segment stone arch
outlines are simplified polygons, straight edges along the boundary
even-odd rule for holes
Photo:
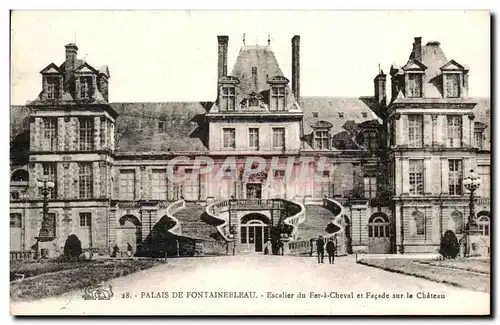
[[[25,182],[29,181],[29,174],[27,170],[23,169],[18,169],[14,171],[11,176],[11,181],[15,182],[19,182],[20,181]]]
[[[126,214],[119,219],[119,224],[120,226],[117,230],[117,244],[120,250],[126,253],[128,245],[129,243],[132,247],[133,255],[139,250],[142,243],[142,225],[138,218],[131,214]]]
[[[249,213],[241,218],[240,223],[242,224],[246,224],[253,221],[257,220],[262,222],[263,224],[270,225],[271,222],[269,218],[263,214],[259,213]]]
[[[483,211],[485,210],[481,211],[477,214],[477,225],[480,231],[481,231],[481,235],[488,236],[490,236],[490,228],[491,228],[490,224],[491,220],[489,211]]]

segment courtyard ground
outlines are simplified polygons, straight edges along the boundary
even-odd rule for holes
[[[94,301],[82,299],[83,290],[76,290],[56,297],[28,302],[11,302],[11,313],[18,315],[28,314],[63,315],[259,315],[355,315],[432,314],[437,315],[470,314],[490,314],[490,297],[488,293],[467,290],[410,276],[390,272],[356,263],[354,256],[338,257],[335,264],[318,264],[315,257],[308,258],[287,256],[242,255],[218,257],[169,259],[168,263],[109,281],[106,285],[112,285],[113,297],[109,300]],[[210,295],[223,295],[215,299]]]
[[[486,260],[451,260],[435,261],[384,259],[362,259],[357,262],[364,265],[380,268],[387,271],[409,275],[425,279],[471,290],[486,292],[490,293],[490,263]]]

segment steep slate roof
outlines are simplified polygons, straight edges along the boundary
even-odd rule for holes
[[[448,62],[448,60],[440,46],[440,42],[430,41],[424,46],[422,46],[422,58],[421,62],[428,68],[425,71],[426,80],[424,93],[426,97],[442,97],[442,89],[441,72],[440,68]],[[411,55],[414,55],[413,50]]]
[[[375,121],[378,125],[382,122],[374,112],[375,106],[375,101],[373,97],[348,98],[349,97],[301,97],[300,104],[304,115],[303,120],[304,139],[306,143],[311,143],[310,138],[313,131],[311,125],[319,121],[325,121],[332,124],[330,131],[333,138],[333,146],[338,147],[338,140],[344,140],[347,149],[354,149],[358,147],[354,139],[355,139],[358,129],[358,125],[364,122],[371,121]]]
[[[237,104],[243,100],[244,96],[254,92],[261,94],[264,98],[263,101],[268,103],[269,89],[268,79],[276,76],[285,77],[272,50],[269,46],[262,46],[256,45],[250,46],[246,45],[241,48],[230,75],[239,79],[240,83],[237,87]],[[289,85],[287,85],[287,102],[289,106],[296,102]],[[252,73],[252,68],[257,68],[257,79],[255,83]],[[287,113],[285,111],[279,113]]]
[[[141,152],[166,152],[170,150],[174,152],[205,152],[208,139],[208,127],[204,121],[204,115],[211,103],[201,102],[167,102],[165,103],[113,103],[109,104],[118,112],[116,131],[117,135],[117,151],[134,153]],[[160,121],[164,122],[164,132],[159,132],[158,125]]]

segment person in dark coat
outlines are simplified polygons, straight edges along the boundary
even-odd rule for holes
[[[316,248],[318,256],[318,263],[324,263],[324,249],[325,243],[323,237],[324,236],[319,236],[319,237],[316,241]]]
[[[335,243],[333,240],[333,238],[330,238],[327,243],[326,246],[326,250],[329,258],[329,262],[330,264],[334,264],[335,252],[336,250]]]
[[[133,250],[132,245],[131,247],[130,243],[127,243],[127,256],[130,257],[132,256]]]

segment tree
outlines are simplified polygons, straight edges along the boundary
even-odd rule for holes
[[[65,243],[64,250],[64,255],[67,259],[71,259],[78,258],[82,253],[82,249],[81,242],[78,237],[74,234],[73,234],[69,236],[68,237]]]
[[[457,238],[454,232],[450,230],[447,230],[444,234],[441,239],[439,253],[445,258],[456,258],[459,252],[459,243]]]

